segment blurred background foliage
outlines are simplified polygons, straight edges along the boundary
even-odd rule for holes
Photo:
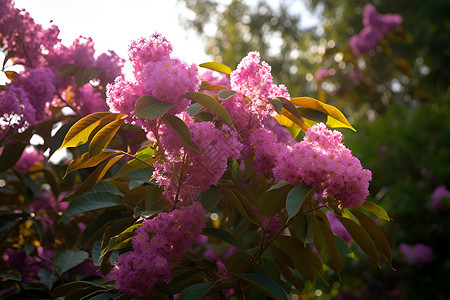
[[[389,238],[395,254],[394,263],[395,270],[381,271],[370,262],[348,260],[340,282],[332,286],[318,286],[317,298],[360,299],[421,299],[432,295],[437,299],[445,299],[449,292],[448,284],[450,267],[446,244],[450,239],[449,229],[450,147],[450,91],[449,87],[450,79],[450,2],[444,0],[422,1],[391,1],[379,0],[371,2],[380,14],[399,14],[403,20],[402,25],[382,39],[377,47],[366,54],[354,55],[349,45],[350,38],[362,30],[363,8],[369,1],[357,0],[257,1],[179,0],[194,12],[193,17],[181,19],[188,28],[195,29],[207,42],[206,50],[215,60],[235,68],[241,57],[253,50],[259,50],[262,58],[271,65],[275,82],[286,84],[292,97],[308,96],[320,99],[343,110],[358,131],[343,130],[345,143],[373,174],[370,197],[388,211],[394,221],[381,223]],[[314,20],[310,27],[302,25],[304,15]],[[432,249],[431,257],[418,249],[424,245]],[[409,256],[405,249],[416,249],[416,256]],[[327,70],[326,76],[319,75],[320,69]]]

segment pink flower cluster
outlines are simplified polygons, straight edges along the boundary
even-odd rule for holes
[[[431,261],[433,252],[432,249],[428,246],[421,243],[418,243],[414,245],[410,245],[405,243],[400,243],[399,248],[404,257],[407,262],[415,264],[422,265],[427,263]]]
[[[163,194],[169,202],[173,203],[178,200],[184,203],[190,203],[200,193],[206,190],[213,184],[217,183],[224,173],[227,167],[228,159],[233,158],[238,159],[242,145],[238,140],[237,133],[224,124],[221,128],[216,128],[213,122],[191,122],[187,124],[191,133],[192,141],[201,149],[201,153],[196,151],[183,145],[178,137],[169,127],[162,126],[160,130],[162,132],[160,140],[165,159],[163,163],[155,163],[154,177],[160,185],[165,187]]]
[[[199,77],[197,73],[197,66],[187,64],[178,59],[170,57],[172,50],[172,45],[161,35],[156,33],[147,39],[142,38],[132,42],[129,51],[129,58],[132,64],[134,79],[130,81],[124,79],[120,77],[116,78],[114,84],[108,85],[107,92],[107,103],[111,112],[120,112],[126,114],[129,122],[140,124],[146,131],[157,130],[152,122],[148,122],[134,115],[134,110],[135,104],[138,98],[145,95],[151,95],[160,101],[173,103],[176,105],[167,112],[171,114],[176,114],[185,111],[191,101],[183,96],[186,92],[196,91],[200,83]]]
[[[123,292],[132,297],[147,297],[151,295],[153,286],[158,282],[169,281],[173,264],[181,258],[186,250],[190,247],[195,239],[205,226],[205,212],[199,203],[195,203],[191,206],[183,209],[176,209],[168,213],[162,212],[152,219],[145,220],[140,227],[136,230],[135,235],[132,239],[133,250],[119,256],[119,259],[113,271],[117,286],[119,291]]]
[[[87,69],[94,74],[99,73],[98,78],[103,84],[121,74],[124,61],[113,52],[94,57],[95,51],[92,39],[80,37],[69,47],[62,45],[58,37],[59,29],[55,26],[45,29],[42,25],[36,24],[27,11],[14,8],[14,1],[8,0],[0,0],[0,36],[6,47],[6,51],[13,58],[15,63],[23,65],[25,69],[0,92],[0,123],[1,129],[0,140],[10,136],[44,120],[48,117],[50,106],[64,105],[56,95],[62,96],[64,101],[69,104],[80,114],[86,114],[96,111],[107,109],[100,85],[94,89],[89,83],[78,88],[75,78],[85,76]],[[63,74],[69,67],[79,67],[78,73]],[[67,94],[68,86],[72,92]]]
[[[274,175],[276,181],[284,180],[296,185],[304,183],[316,188],[333,196],[342,202],[342,207],[352,207],[361,205],[369,194],[368,189],[371,173],[369,170],[363,169],[359,160],[351,154],[351,151],[342,144],[342,134],[337,131],[329,131],[323,123],[318,123],[308,130],[302,142],[287,147],[288,151],[281,152],[277,157],[276,166],[273,171]]]
[[[36,24],[28,12],[14,8],[14,1],[10,0],[0,0],[0,32],[4,42],[8,46],[8,51],[13,52],[17,62],[21,63],[28,67],[41,67],[46,64],[45,60],[41,53],[44,51],[51,51],[54,46],[60,42],[58,37],[59,33],[58,27],[54,25],[46,30],[40,24]]]
[[[401,24],[402,20],[401,16],[397,14],[387,14],[383,15],[378,13],[372,4],[369,3],[365,5],[363,13],[363,21],[364,27],[359,34],[352,36],[349,42],[352,51],[354,55],[366,53],[375,48],[383,38],[385,36]]]
[[[274,83],[270,72],[271,68],[265,61],[260,62],[260,54],[257,52],[250,52],[247,56],[242,59],[236,70],[232,72],[230,78],[232,90],[239,92],[243,97],[236,97],[234,101],[242,102],[242,107],[249,111],[257,117],[259,121],[268,115],[276,115],[273,107],[270,103],[270,98],[274,98],[280,96],[290,98],[284,85],[277,86]]]
[[[329,77],[335,76],[336,72],[334,68],[327,69],[322,67],[319,67],[316,72],[315,75],[315,77],[317,81],[321,81]]]
[[[25,149],[21,156],[17,162],[14,167],[17,171],[23,172],[27,172],[39,162],[41,162],[45,159],[43,155],[34,147],[30,145],[25,148]]]

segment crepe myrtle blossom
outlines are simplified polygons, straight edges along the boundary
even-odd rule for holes
[[[177,209],[170,212],[161,212],[154,218],[145,220],[140,227],[136,230],[135,235],[132,239],[133,250],[119,256],[119,259],[113,270],[113,275],[119,290],[131,297],[147,297],[151,295],[153,286],[158,282],[166,282],[170,280],[171,271],[174,263],[181,259],[185,251],[192,245],[196,238],[205,226],[206,216],[205,212],[200,203],[197,202],[188,207]]]
[[[328,130],[324,123],[318,123],[310,128],[306,133],[303,141],[287,147],[287,151],[280,152],[277,157],[275,169],[273,170],[275,181],[284,180],[289,182],[294,185],[305,184],[316,188],[320,191],[324,191],[341,201],[342,207],[346,208],[361,205],[365,200],[369,193],[368,188],[371,177],[371,172],[363,168],[359,160],[351,154],[351,151],[342,144],[342,136],[341,132]]]
[[[363,13],[363,21],[364,27],[360,33],[351,37],[349,43],[352,51],[354,55],[358,55],[366,53],[375,48],[379,43],[388,33],[392,31],[402,23],[402,19],[400,15],[396,14],[387,14],[383,15],[378,13],[372,4],[369,3],[365,5]]]

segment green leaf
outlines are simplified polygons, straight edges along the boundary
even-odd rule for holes
[[[225,74],[230,75],[232,71],[231,68],[230,68],[224,64],[217,62],[206,62],[208,63],[203,63],[198,66],[209,69],[215,71],[220,72]]]
[[[370,201],[367,201],[367,200],[360,206],[364,209],[367,210],[375,215],[379,218],[388,221],[392,221],[392,218],[390,218],[386,211],[380,206]]]
[[[180,295],[179,300],[194,300],[199,299],[208,292],[208,290],[212,288],[216,283],[217,282],[204,282],[206,283],[201,283],[193,285],[183,290],[181,294]]]
[[[52,263],[54,267],[56,272],[61,275],[63,273],[71,269],[80,264],[89,258],[89,254],[84,251],[61,250],[56,253],[52,260]]]
[[[107,247],[103,249],[100,258],[106,254],[107,252],[124,248],[128,247],[130,245],[131,239],[134,235],[134,231],[143,224],[139,223],[133,225],[129,227],[121,233],[117,235],[110,238]]]
[[[212,185],[208,190],[203,192],[198,196],[197,201],[199,201],[202,205],[206,212],[211,212],[218,204],[220,200],[221,195],[221,191],[219,187]]]
[[[236,92],[231,90],[225,89],[223,89],[218,92],[217,96],[219,100],[224,101],[232,97],[236,94]]]
[[[194,101],[200,104],[207,109],[208,109],[214,113],[221,118],[224,123],[234,129],[235,129],[233,122],[229,114],[225,108],[215,99],[211,96],[212,95],[196,92],[189,92],[184,95],[185,97]]]
[[[169,126],[180,139],[184,145],[198,152],[202,151],[197,145],[192,142],[192,138],[189,129],[185,123],[179,118],[175,116],[167,114],[166,113],[163,117],[164,122]]]
[[[313,251],[298,239],[290,236],[281,235],[276,238],[275,242],[277,246],[272,246],[272,251],[275,260],[279,260],[302,274],[307,278],[312,281],[319,277],[325,280],[324,276],[322,263]]]
[[[124,194],[118,190],[116,186],[113,184],[107,181],[101,181],[97,183],[89,192],[103,192],[112,194],[120,196],[124,196]]]
[[[62,217],[66,219],[76,214],[97,209],[118,206],[124,204],[120,197],[116,195],[108,193],[102,192],[88,192],[90,193],[85,193],[71,201],[68,207],[65,211]]]
[[[305,197],[311,192],[312,188],[308,186],[302,185],[300,186],[296,186],[290,190],[287,196],[286,201],[286,208],[289,218],[291,218],[296,215],[299,211]]]
[[[107,293],[104,293],[97,295],[89,299],[92,300],[106,300],[115,299],[119,297],[120,295],[121,294]]]
[[[276,184],[271,187],[260,196],[258,207],[258,215],[267,216],[272,216],[281,211],[285,206],[286,202],[286,198],[293,186],[286,182],[281,182]]]
[[[48,287],[49,291],[50,290],[52,289],[55,282],[58,281],[59,277],[56,275],[55,271],[51,270],[47,268],[42,268],[38,270],[38,275],[40,279],[40,283],[41,283]]]
[[[224,201],[230,201],[239,213],[245,218],[256,225],[260,225],[259,219],[257,217],[250,202],[246,199],[247,198],[238,191],[225,186],[221,186],[221,189]]]
[[[92,140],[89,145],[89,154],[91,158],[97,155],[102,153],[102,150],[106,148],[109,144],[117,132],[124,123],[126,121],[123,119],[120,119],[113,121],[102,128],[93,136]]]
[[[125,114],[112,114],[108,112],[98,112],[87,116],[81,119],[72,126],[65,137],[63,142],[59,149],[70,147],[76,147],[85,143],[90,139],[91,135],[96,133],[100,129],[104,126],[110,123],[123,117]]]
[[[27,218],[31,215],[24,213],[12,213],[6,210],[2,211],[0,211],[0,243],[14,227],[21,222],[26,218]]]
[[[282,109],[283,109],[283,105],[281,101],[279,99],[273,98],[274,99],[270,99],[270,101],[276,112],[281,115]]]
[[[338,273],[342,270],[343,265],[340,253],[335,242],[333,233],[325,213],[321,212],[320,217],[313,215],[315,227],[314,238],[314,244],[318,250],[321,254],[323,261]]]
[[[16,163],[20,158],[23,152],[27,145],[27,143],[25,143],[17,141],[18,142],[7,143],[3,148],[3,150],[0,156],[0,172],[3,172],[14,166]]]
[[[367,232],[367,231],[354,221],[348,218],[337,215],[338,218],[347,230],[354,240],[368,256],[374,259],[375,263],[380,267],[378,254],[377,249],[372,239]]]
[[[91,288],[95,287],[99,287],[94,284],[90,282],[86,281],[74,281],[57,286],[52,292],[52,297],[63,297],[67,295],[70,292],[74,290]],[[69,250],[64,250],[67,251]]]
[[[342,113],[338,109],[333,106],[324,103],[318,100],[312,98],[306,97],[300,97],[298,98],[294,98],[290,100],[291,103],[318,111],[323,113],[327,115],[328,117],[326,125],[334,128],[337,127],[341,127],[348,128],[354,131],[356,131],[350,124]]]
[[[216,228],[204,228],[203,232],[202,233],[203,235],[219,239],[227,243],[240,249],[245,250],[242,246],[235,238],[232,234],[224,230]]]
[[[290,299],[282,287],[278,285],[275,281],[267,277],[262,276],[253,274],[247,274],[234,274],[238,277],[243,279],[248,282],[253,286],[263,292],[267,295],[275,299],[280,300],[286,300]]]
[[[141,97],[136,101],[134,114],[138,116],[145,119],[151,120],[155,120],[163,115],[175,105],[174,103],[162,102],[150,95],[146,95]]]
[[[148,146],[144,146],[135,154],[133,159],[125,163],[121,167],[114,176],[114,178],[118,178],[126,175],[133,171],[143,168],[147,168],[154,163],[158,159],[154,157],[155,153],[155,150]]]
[[[361,225],[368,233],[372,238],[376,246],[379,250],[382,256],[388,263],[392,269],[392,254],[390,246],[388,241],[386,237],[375,221],[373,219],[361,212],[356,210],[350,210],[353,215],[357,218]]]
[[[297,289],[297,291],[301,293],[302,292],[304,288],[304,284],[303,283],[292,271],[286,264],[276,261],[275,261],[277,264],[283,277]]]

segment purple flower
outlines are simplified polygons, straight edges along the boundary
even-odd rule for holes
[[[30,145],[28,145],[25,149],[18,161],[16,163],[14,167],[17,171],[23,172],[27,172],[39,162],[43,161],[45,159],[43,155],[34,147]]]
[[[442,199],[445,198],[450,198],[450,191],[448,190],[447,190],[446,186],[442,185],[437,187],[436,187],[431,196],[432,197],[432,201],[433,209],[437,211],[437,210],[441,210],[445,208],[444,204],[442,203]]]
[[[420,243],[418,243],[412,246],[405,243],[400,243],[399,248],[403,255],[406,261],[410,263],[421,265],[428,263],[432,258],[432,250],[430,247]]]

